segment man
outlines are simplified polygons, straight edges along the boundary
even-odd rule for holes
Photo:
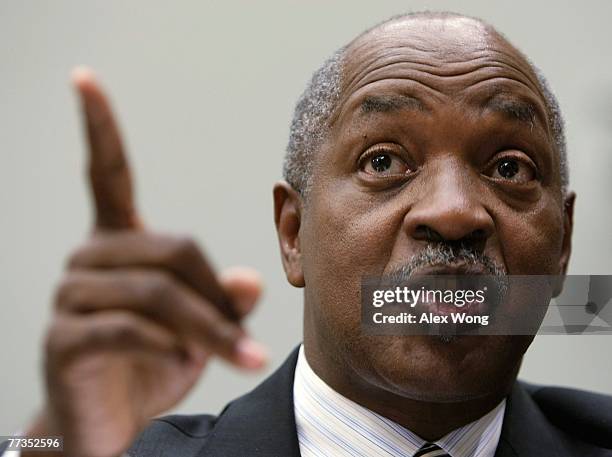
[[[266,360],[262,347],[250,339],[239,323],[258,299],[259,281],[253,272],[240,270],[217,276],[193,242],[150,232],[140,219],[132,199],[129,169],[108,103],[89,72],[79,71],[74,78],[83,100],[91,155],[90,175],[96,209],[96,227],[89,241],[74,253],[56,298],[56,311],[46,344],[47,404],[28,436],[64,436],[64,455],[84,457],[143,456],[310,456],[314,455],[393,456],[612,456],[612,398],[566,389],[527,386],[516,381],[521,359],[534,336],[370,336],[361,331],[359,290],[366,275],[429,274],[565,275],[570,255],[574,194],[567,190],[568,178],[562,122],[558,107],[545,82],[528,60],[490,26],[472,18],[446,13],[420,13],[394,18],[363,33],[327,61],[315,76],[297,106],[282,181],[274,186],[275,220],[284,269],[291,285],[304,288],[304,340],[278,371],[250,393],[230,403],[218,416],[172,416],[149,421],[178,402],[196,382],[210,357],[216,355],[242,368],[259,368]]]

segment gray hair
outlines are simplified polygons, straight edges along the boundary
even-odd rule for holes
[[[340,96],[343,72],[343,62],[346,57],[348,44],[337,50],[313,75],[305,90],[297,101],[290,129],[289,139],[283,166],[283,175],[286,181],[303,196],[306,196],[311,186],[313,177],[312,168],[314,155],[325,140],[329,132],[329,119],[336,106]],[[527,57],[523,55],[535,73],[544,97],[549,120],[549,127],[559,156],[562,191],[565,195],[569,182],[569,170],[563,117],[557,99],[552,91],[548,82],[542,73]],[[360,34],[359,37],[383,24],[409,17],[470,17],[453,13],[418,12],[395,16],[376,25]],[[488,24],[477,18],[473,18],[498,35],[504,37]]]

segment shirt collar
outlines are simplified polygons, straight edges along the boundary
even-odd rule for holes
[[[338,393],[325,383],[308,365],[302,345],[299,351],[293,387],[295,416],[300,450],[302,457],[329,455],[340,456],[345,455],[369,457],[381,457],[413,455],[426,441],[404,427],[358,404]],[[499,441],[506,403],[505,398],[491,411],[479,419],[447,434],[435,443],[453,457],[493,457]]]

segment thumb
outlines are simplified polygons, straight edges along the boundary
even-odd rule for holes
[[[237,314],[242,318],[249,314],[262,294],[263,286],[263,282],[261,276],[258,271],[250,267],[242,266],[236,266],[223,270],[219,276],[219,281],[231,299],[236,309]]]

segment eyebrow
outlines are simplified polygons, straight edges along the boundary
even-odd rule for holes
[[[425,105],[417,98],[407,95],[389,95],[367,96],[361,103],[361,113],[366,114],[374,112],[393,112],[405,109],[422,111],[426,111]]]
[[[486,100],[483,104],[483,109],[488,109],[501,114],[511,120],[515,120],[527,124],[533,128],[537,120],[542,121],[542,125],[547,125],[540,110],[531,102],[514,97],[508,94],[499,93]]]
[[[535,125],[536,121],[540,120],[545,127],[547,121],[539,108],[532,102],[518,98],[514,95],[503,92],[497,92],[485,100],[481,105],[483,109],[488,109],[503,115],[508,119],[518,121],[527,125],[532,129]],[[428,109],[418,98],[408,95],[394,94],[392,95],[375,95],[367,96],[361,103],[361,114],[367,114],[375,112],[382,113],[394,112],[406,109],[420,111],[428,111]]]

